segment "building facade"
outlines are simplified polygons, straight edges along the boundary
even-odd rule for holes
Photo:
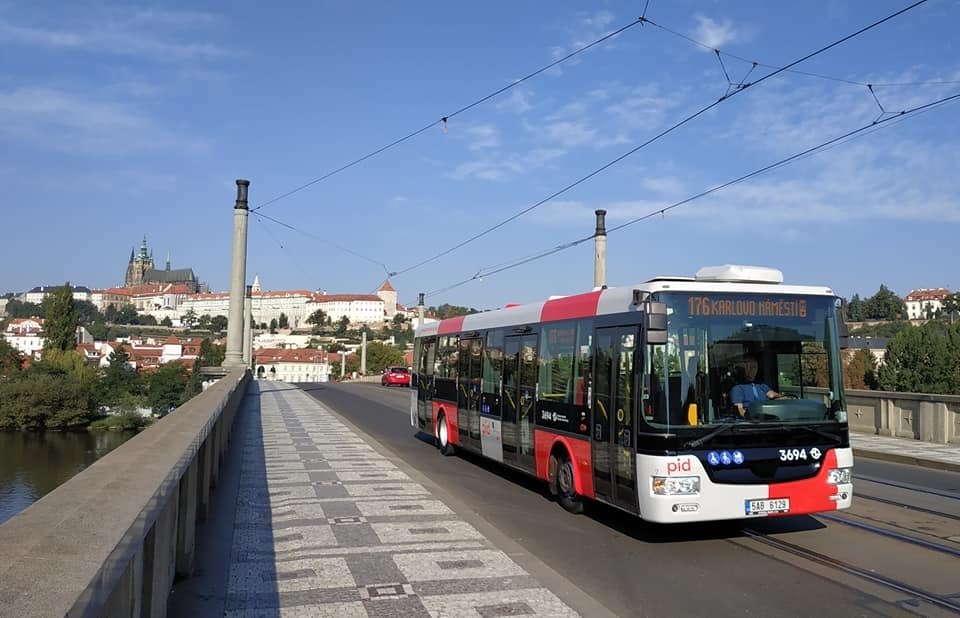
[[[145,235],[138,254],[132,249],[126,270],[124,286],[128,288],[148,284],[177,284],[188,287],[191,293],[200,292],[202,286],[191,268],[171,269],[170,259],[168,255],[164,270],[156,270],[152,252],[148,248]]]
[[[944,288],[932,288],[930,289],[922,288],[920,289],[912,290],[904,299],[907,311],[908,319],[925,319],[933,317],[943,309],[943,302],[946,297],[952,294],[951,290]]]
[[[10,321],[3,333],[4,339],[22,355],[36,359],[40,357],[45,341],[43,330],[43,320],[39,318],[18,318]]]

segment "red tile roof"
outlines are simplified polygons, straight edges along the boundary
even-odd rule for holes
[[[905,297],[905,301],[927,301],[938,300],[942,301],[946,297],[952,294],[950,290],[945,288],[933,288],[929,289],[921,289],[913,290]]]
[[[394,292],[396,291],[394,287],[390,283],[389,279],[386,279],[379,289],[378,291],[387,291]]]

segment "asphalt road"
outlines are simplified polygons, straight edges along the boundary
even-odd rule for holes
[[[623,616],[790,616],[955,615],[960,612],[960,507],[960,475],[860,459],[856,463],[857,479],[855,493],[864,493],[851,510],[830,518],[801,516],[748,522],[746,530],[737,524],[717,523],[666,526],[647,523],[600,504],[589,504],[584,516],[569,515],[548,498],[540,482],[475,456],[441,457],[428,436],[416,435],[409,422],[410,390],[369,384],[303,384],[303,389],[378,441],[477,514],[613,612]]]

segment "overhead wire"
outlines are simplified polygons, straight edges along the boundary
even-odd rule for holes
[[[405,268],[396,271],[394,275],[401,275],[410,272],[449,254],[479,239],[560,196],[683,126],[751,86],[755,86],[808,60],[897,17],[927,2],[927,0],[918,0],[908,6],[871,23],[784,66],[775,69],[752,82],[740,84],[738,88],[728,91],[717,100],[682,119],[671,126],[600,167],[528,207],[521,210],[493,225],[442,251]],[[642,22],[657,25],[648,18],[641,17]]]
[[[550,63],[517,79],[506,85],[416,130],[348,163],[334,169],[310,181],[260,204],[250,211],[255,212],[266,206],[286,198],[329,178],[415,137],[439,125],[446,126],[449,120],[553,68],[641,23],[643,18],[638,18],[621,27],[593,41],[578,48]]]
[[[797,161],[831,149],[836,146],[856,138],[893,125],[953,102],[960,100],[960,93],[958,93],[895,113],[825,141],[736,178],[661,208],[657,208],[644,215],[607,229],[608,235],[640,222],[664,215],[668,212],[722,190]],[[462,286],[474,281],[521,266],[578,245],[595,237],[591,234],[537,253],[482,269],[472,276],[426,293],[425,297],[433,296]]]

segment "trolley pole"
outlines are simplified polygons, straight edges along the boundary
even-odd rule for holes
[[[596,219],[596,226],[594,238],[595,242],[594,271],[594,289],[601,289],[606,287],[606,251],[607,235],[605,227],[605,220],[606,210],[600,209],[595,211]]]
[[[421,292],[418,297],[418,323],[417,328],[423,327],[424,315],[424,302],[425,294]]]
[[[227,347],[222,367],[230,369],[244,367],[243,349],[244,345],[244,302],[248,217],[248,194],[249,180],[240,179],[236,180],[237,194],[234,210],[234,218],[232,252],[231,283],[229,302]]]
[[[366,330],[362,331],[361,350],[360,376],[366,375],[366,363],[367,341],[367,337]]]
[[[243,358],[244,364],[249,368],[252,364],[252,286],[247,284],[244,302],[244,323],[243,331],[244,335],[243,342]]]

